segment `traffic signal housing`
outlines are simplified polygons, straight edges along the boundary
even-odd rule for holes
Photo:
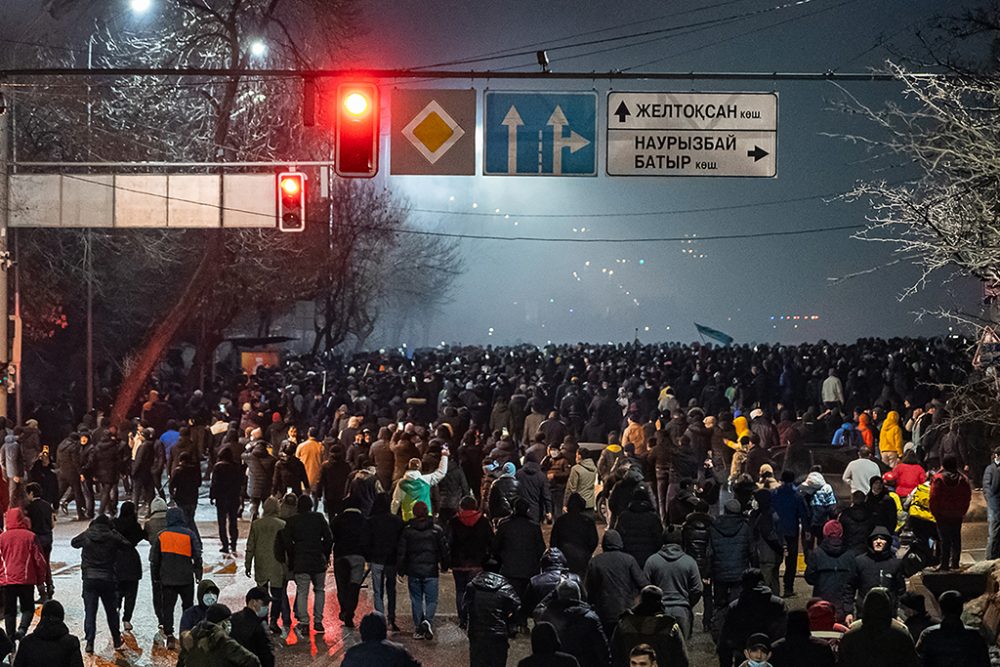
[[[380,111],[377,85],[367,83],[342,83],[337,86],[337,107],[335,137],[335,173],[340,177],[369,178],[375,176],[378,171],[379,133],[379,121]]]
[[[281,232],[304,232],[306,207],[305,204],[305,174],[300,172],[280,172],[277,177],[277,195],[278,227]]]

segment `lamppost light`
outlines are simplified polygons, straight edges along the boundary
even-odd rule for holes
[[[146,12],[151,8],[152,4],[152,0],[130,0],[130,7],[133,12],[138,14],[142,14]]]
[[[258,39],[253,41],[250,45],[250,51],[253,56],[257,57],[261,57],[265,55],[267,51],[267,46],[262,40]]]

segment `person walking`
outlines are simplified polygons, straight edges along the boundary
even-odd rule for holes
[[[286,520],[286,525],[280,532],[276,552],[292,574],[296,587],[295,617],[298,624],[304,626],[309,625],[308,596],[311,585],[314,594],[312,624],[314,632],[324,633],[323,619],[325,602],[325,580],[333,544],[332,534],[328,523],[323,515],[313,509],[312,498],[308,495],[299,495],[297,501],[297,513]]]
[[[4,437],[3,447],[0,451],[0,457],[3,463],[4,471],[8,483],[9,507],[17,507],[23,504],[23,489],[25,482],[26,466],[21,445],[16,436],[9,433]]]
[[[519,597],[523,602],[531,577],[539,572],[539,563],[545,550],[545,543],[540,526],[528,517],[528,503],[522,498],[517,498],[514,503],[514,514],[500,522],[495,533],[491,550],[493,555],[500,564],[500,572],[510,583]],[[522,612],[518,619],[518,625],[522,630],[526,630],[526,618]]]
[[[550,545],[559,549],[565,554],[569,570],[581,577],[586,573],[588,564],[598,544],[598,534],[593,513],[587,511],[585,499],[579,493],[573,492],[568,496],[566,511],[555,520],[550,536]]]
[[[630,608],[641,590],[649,583],[642,569],[631,555],[623,551],[623,545],[619,532],[608,528],[602,539],[602,552],[594,557],[589,563],[584,582],[584,587],[588,595],[588,600],[595,610],[601,620],[606,636],[611,637],[619,618],[623,612]]]
[[[581,600],[581,592],[576,583],[568,580],[560,583],[545,605],[539,606],[534,615],[536,623],[548,622],[554,626],[559,637],[564,642],[568,652],[574,656],[582,667],[607,667],[610,661],[610,649],[599,618],[590,606]]]
[[[130,474],[132,482],[132,500],[137,508],[144,507],[148,513],[150,504],[156,493],[156,485],[154,481],[154,471],[156,455],[156,442],[154,430],[150,428],[143,428],[140,433],[139,443],[135,449],[130,464]]]
[[[750,567],[742,574],[740,596],[726,608],[717,646],[721,667],[731,667],[737,663],[747,645],[748,638],[758,633],[766,635],[772,642],[785,635],[787,619],[787,607],[782,599],[772,594],[771,589],[764,585],[760,570]]]
[[[61,603],[55,600],[49,600],[42,607],[39,622],[31,633],[24,637],[14,658],[12,667],[83,667],[79,638],[70,633],[65,623],[65,612]]]
[[[713,518],[708,512],[710,507],[704,500],[698,499],[695,503],[695,510],[687,516],[681,528],[682,546],[685,552],[694,559],[701,577],[703,590],[702,599],[703,609],[702,626],[703,632],[710,632],[714,612],[711,573],[710,545],[711,537],[710,529],[714,522]]]
[[[178,456],[177,465],[169,477],[169,492],[174,502],[182,512],[185,520],[185,524],[196,536],[198,533],[195,518],[195,513],[198,502],[199,492],[201,481],[201,472],[192,452],[184,451]]]
[[[539,564],[540,572],[532,577],[521,599],[523,616],[530,617],[537,608],[539,604],[553,593],[558,584],[563,581],[573,581],[582,592],[583,588],[582,578],[568,570],[565,557],[559,549],[551,547],[544,552]]]
[[[853,623],[840,641],[838,651],[839,666],[847,667],[910,667],[921,664],[912,639],[903,623],[896,618],[893,612],[894,606],[886,589],[877,587],[872,589],[866,594],[860,621]]]
[[[413,639],[434,639],[433,623],[437,607],[439,586],[439,571],[448,571],[450,555],[443,529],[433,522],[427,505],[418,500],[412,507],[413,517],[406,525],[401,535],[397,565],[397,576],[407,578],[414,626]]]
[[[284,563],[276,558],[275,549],[279,533],[285,526],[285,521],[278,517],[278,499],[270,497],[263,502],[263,516],[252,522],[247,540],[245,558],[245,572],[247,577],[251,577],[251,572],[257,587],[268,589],[270,600],[269,629],[276,635],[282,634],[282,629],[279,625],[279,618],[283,623],[285,633],[291,627],[290,611],[287,592],[287,570]]]
[[[983,493],[987,506],[987,520],[988,524],[987,543],[985,558],[989,560],[1000,558],[1000,447],[993,449],[991,461],[984,471],[982,482]]]
[[[118,550],[115,566],[118,593],[117,608],[122,615],[122,627],[125,632],[131,632],[133,627],[131,622],[137,599],[139,582],[142,578],[142,564],[136,547],[141,541],[146,540],[146,533],[138,522],[136,504],[130,501],[125,501],[120,505],[118,517],[113,520],[113,528],[132,546]]]
[[[490,553],[490,546],[493,539],[493,531],[489,521],[477,508],[478,504],[473,496],[465,496],[460,502],[460,508],[457,514],[449,520],[446,530],[446,536],[451,556],[451,569],[455,584],[456,598],[456,609],[458,613],[460,629],[466,629],[468,625],[468,613],[465,603],[465,592],[469,584],[484,568]]]
[[[858,451],[858,458],[848,463],[842,475],[843,482],[849,484],[852,493],[859,491],[867,495],[870,489],[870,480],[876,476],[880,477],[882,473],[877,463],[871,459],[872,453],[868,448],[861,446]]]
[[[220,590],[213,580],[203,579],[198,584],[196,589],[195,604],[183,609],[180,621],[179,630],[183,633],[190,630],[205,618],[208,608],[217,603],[219,599]]]
[[[711,559],[710,575],[712,580],[714,616],[712,622],[713,631],[718,633],[727,607],[739,594],[741,579],[745,570],[756,560],[753,552],[751,531],[748,519],[743,515],[740,502],[735,497],[725,502],[723,515],[717,518],[709,530],[709,539]]]
[[[421,460],[417,458],[410,459],[405,473],[397,485],[393,494],[391,505],[391,512],[396,513],[402,510],[402,517],[405,522],[413,518],[413,507],[418,501],[423,503],[431,514],[431,487],[435,486],[447,475],[448,465],[448,446],[443,446],[440,460],[437,468],[433,473],[421,474]]]
[[[838,520],[830,520],[823,527],[823,541],[818,547],[810,552],[806,562],[805,581],[813,586],[812,597],[827,601],[834,607],[837,621],[843,621],[851,605],[845,599],[844,593],[853,574],[855,554],[845,549],[843,543],[843,529]]]
[[[74,500],[77,519],[83,521],[86,516],[86,505],[81,484],[81,446],[80,441],[81,437],[78,432],[74,432],[58,444],[56,455],[60,502],[63,514],[68,514],[68,508],[70,500]]]
[[[322,498],[328,521],[332,524],[334,518],[343,508],[344,500],[347,495],[350,477],[352,472],[350,464],[346,461],[342,446],[335,444],[329,448],[329,458],[322,464],[316,491],[317,504]]]
[[[257,440],[249,442],[247,449],[242,456],[243,463],[247,471],[247,494],[251,501],[251,520],[257,519],[261,504],[271,495],[276,459],[269,450],[267,441]]]
[[[581,448],[576,453],[576,464],[572,466],[564,493],[567,499],[567,512],[569,505],[569,500],[574,493],[579,494],[584,502],[584,513],[589,515],[593,518],[596,506],[597,466],[587,450]]]
[[[372,611],[363,617],[360,624],[360,632],[361,642],[349,648],[346,652],[341,667],[421,667],[421,663],[414,658],[404,646],[387,640],[387,627],[385,617],[377,611]]]
[[[339,618],[346,628],[354,628],[354,616],[357,608],[361,584],[365,576],[364,537],[365,519],[356,499],[348,497],[344,508],[334,519],[331,529],[333,540],[333,566],[340,612]]]
[[[167,504],[163,498],[157,496],[150,502],[150,513],[143,526],[143,531],[147,542],[152,545],[158,536],[166,527]],[[166,636],[163,631],[162,618],[162,586],[160,581],[154,577],[150,567],[150,581],[151,595],[154,613],[159,625],[157,634],[154,638],[154,644],[159,644],[165,641]]]
[[[310,489],[316,492],[319,484],[322,465],[325,453],[325,449],[319,439],[319,430],[314,427],[310,427],[307,432],[307,439],[296,447],[295,455],[302,463],[305,469]]]
[[[663,534],[663,545],[659,551],[649,557],[643,568],[643,572],[649,583],[658,587],[662,593],[662,605],[665,612],[673,616],[678,622],[686,639],[690,639],[693,629],[694,609],[701,597],[703,590],[702,579],[695,560],[683,550],[681,530],[670,526]]]
[[[87,530],[71,540],[71,547],[82,550],[81,565],[83,583],[83,595],[85,611],[84,630],[87,654],[93,654],[96,634],[96,621],[98,602],[103,606],[115,649],[122,647],[118,613],[118,595],[116,565],[120,552],[134,548],[131,542],[113,529],[111,519],[102,513],[93,520]],[[24,620],[25,608],[22,602],[22,635],[30,619]],[[33,606],[28,607],[29,612],[33,611]]]
[[[402,519],[398,515],[389,513],[390,501],[387,493],[378,493],[375,497],[371,513],[365,520],[363,531],[363,552],[371,573],[372,591],[375,610],[384,615],[388,612],[387,623],[392,632],[400,632],[396,622],[396,571],[399,543],[404,527]]]
[[[508,639],[515,627],[520,600],[510,583],[494,570],[498,569],[496,561],[490,561],[484,570],[480,570],[460,592],[463,598],[462,607],[464,613],[469,641],[469,667],[505,667],[510,646]]]
[[[624,544],[624,550],[635,558],[640,567],[644,566],[647,559],[661,547],[662,526],[661,519],[653,505],[645,485],[639,484],[633,490],[627,509],[616,516],[612,527],[620,533]]]
[[[637,605],[625,611],[617,622],[611,640],[612,666],[617,667],[624,667],[629,664],[629,654],[636,646],[648,645],[656,651],[657,667],[687,667],[689,663],[684,637],[679,625],[675,619],[662,609],[662,592],[658,587],[650,585],[643,588]]]
[[[889,597],[893,614],[895,616],[898,598],[905,591],[906,581],[903,575],[902,562],[893,552],[890,533],[883,527],[877,525],[872,531],[868,541],[867,550],[856,557],[850,580],[845,588],[845,610],[849,615],[853,613],[854,602],[864,600],[869,592],[874,588],[883,588]]]
[[[795,477],[793,471],[785,469],[782,473],[780,487],[772,491],[772,507],[777,517],[777,531],[784,545],[784,568],[782,597],[788,598],[794,596],[794,584],[798,561],[800,532],[803,526],[808,524],[808,516],[805,504],[794,483]]]
[[[543,622],[535,625],[531,634],[531,654],[519,661],[517,667],[579,667],[579,663],[573,655],[560,651],[562,647],[557,633],[553,625],[549,623]]]
[[[971,486],[967,478],[958,469],[958,460],[953,457],[947,457],[942,461],[943,470],[932,479],[930,490],[930,510],[936,522],[941,545],[939,570],[959,570],[962,542],[961,527],[971,501]]]
[[[771,655],[769,660],[773,667],[835,667],[836,662],[834,653],[830,645],[822,640],[811,636],[809,616],[807,610],[796,610],[788,612],[787,629],[786,635],[773,643]]]
[[[194,602],[194,584],[202,579],[203,572],[201,543],[197,536],[188,528],[184,513],[180,508],[174,507],[166,511],[166,527],[152,540],[149,557],[151,578],[160,584],[160,590],[162,598],[160,622],[163,627],[168,650],[176,650],[177,642],[174,633],[174,609],[179,598],[183,609],[191,607]]]
[[[261,667],[275,667],[275,648],[271,637],[265,626],[268,616],[268,605],[271,599],[266,588],[258,587],[253,587],[245,594],[245,608],[230,617],[231,628],[229,634],[237,642],[260,660]]]
[[[27,519],[21,508],[13,507],[5,512],[4,530],[0,537],[0,586],[4,601],[4,615],[6,634],[10,640],[15,641],[24,636],[31,622],[34,609],[34,587],[45,581],[47,569],[44,557],[28,525]],[[21,613],[20,622],[16,625],[18,606]]]
[[[177,660],[177,667],[261,667],[260,659],[229,636],[232,612],[225,605],[216,604],[206,610],[206,618],[190,631],[184,634],[180,653]]]
[[[39,583],[38,588],[42,602],[51,599],[54,589],[52,580],[50,559],[53,543],[53,524],[55,516],[53,506],[42,497],[42,488],[37,482],[31,482],[25,488],[28,502],[24,510],[46,563],[46,571],[45,580]]]
[[[919,635],[916,645],[916,652],[921,658],[923,667],[949,667],[957,665],[964,667],[989,667],[991,663],[988,648],[979,630],[967,626],[962,622],[963,601],[959,591],[944,591],[938,599],[942,615],[940,624],[929,627]]]
[[[238,528],[237,521],[240,512],[241,494],[243,487],[243,474],[240,466],[234,461],[232,449],[224,448],[219,452],[218,459],[212,469],[209,496],[210,502],[215,505],[220,540],[222,544],[220,550],[223,555],[237,557]]]

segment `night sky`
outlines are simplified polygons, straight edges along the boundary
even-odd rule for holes
[[[905,179],[907,172],[870,159],[863,149],[827,134],[875,133],[873,125],[830,109],[845,94],[828,82],[615,82],[615,90],[674,91],[778,91],[777,179],[608,177],[604,172],[603,102],[610,84],[601,79],[570,82],[465,81],[404,83],[400,86],[507,89],[596,90],[599,97],[597,178],[453,177],[389,176],[385,145],[379,182],[408,199],[417,225],[432,230],[504,237],[614,238],[687,237],[690,242],[562,243],[462,240],[466,272],[455,284],[452,299],[429,323],[408,333],[409,344],[597,341],[656,340],[695,340],[694,321],[730,333],[738,342],[852,340],[858,337],[948,333],[948,324],[932,318],[916,321],[915,311],[942,306],[976,308],[979,286],[966,281],[945,282],[945,274],[917,296],[899,302],[899,295],[918,275],[914,268],[898,265],[840,283],[830,279],[882,265],[894,259],[888,246],[852,240],[848,231],[740,240],[698,240],[710,236],[863,224],[866,205],[823,200],[865,178]],[[356,40],[346,64],[378,68],[423,66],[510,51],[548,48],[552,71],[716,71],[781,72],[864,71],[885,61],[890,51],[914,52],[914,31],[937,14],[977,4],[918,0],[734,0],[606,3],[594,2],[486,2],[374,0],[362,3],[365,34]],[[0,36],[56,29],[50,18],[24,20],[12,7],[34,14],[39,3],[6,1],[8,13],[0,22]],[[850,92],[871,105],[898,98],[900,87],[893,83],[843,83]],[[664,35],[558,50],[553,47],[673,26],[690,26]],[[457,68],[539,70],[532,55],[453,66]],[[691,25],[759,11],[724,24]]]

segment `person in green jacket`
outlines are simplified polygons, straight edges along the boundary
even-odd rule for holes
[[[258,587],[267,588],[271,598],[271,603],[269,616],[271,633],[282,634],[282,629],[278,624],[280,615],[286,633],[291,625],[290,607],[287,592],[287,567],[275,557],[275,544],[278,534],[284,527],[286,522],[278,516],[280,502],[274,496],[264,500],[262,517],[252,522],[246,546],[245,571],[247,576],[251,578],[251,571]]]
[[[580,447],[577,451],[576,459],[577,463],[571,468],[564,495],[567,502],[573,493],[578,493],[585,502],[585,512],[593,519],[595,507],[595,490],[597,479],[597,468],[588,451]]]
[[[445,445],[442,449],[441,457],[437,470],[426,474],[420,473],[421,465],[420,459],[412,458],[408,463],[406,472],[395,488],[391,505],[391,513],[395,514],[402,509],[402,517],[405,522],[413,518],[413,506],[421,501],[431,510],[430,488],[436,485],[447,475],[449,450]]]

